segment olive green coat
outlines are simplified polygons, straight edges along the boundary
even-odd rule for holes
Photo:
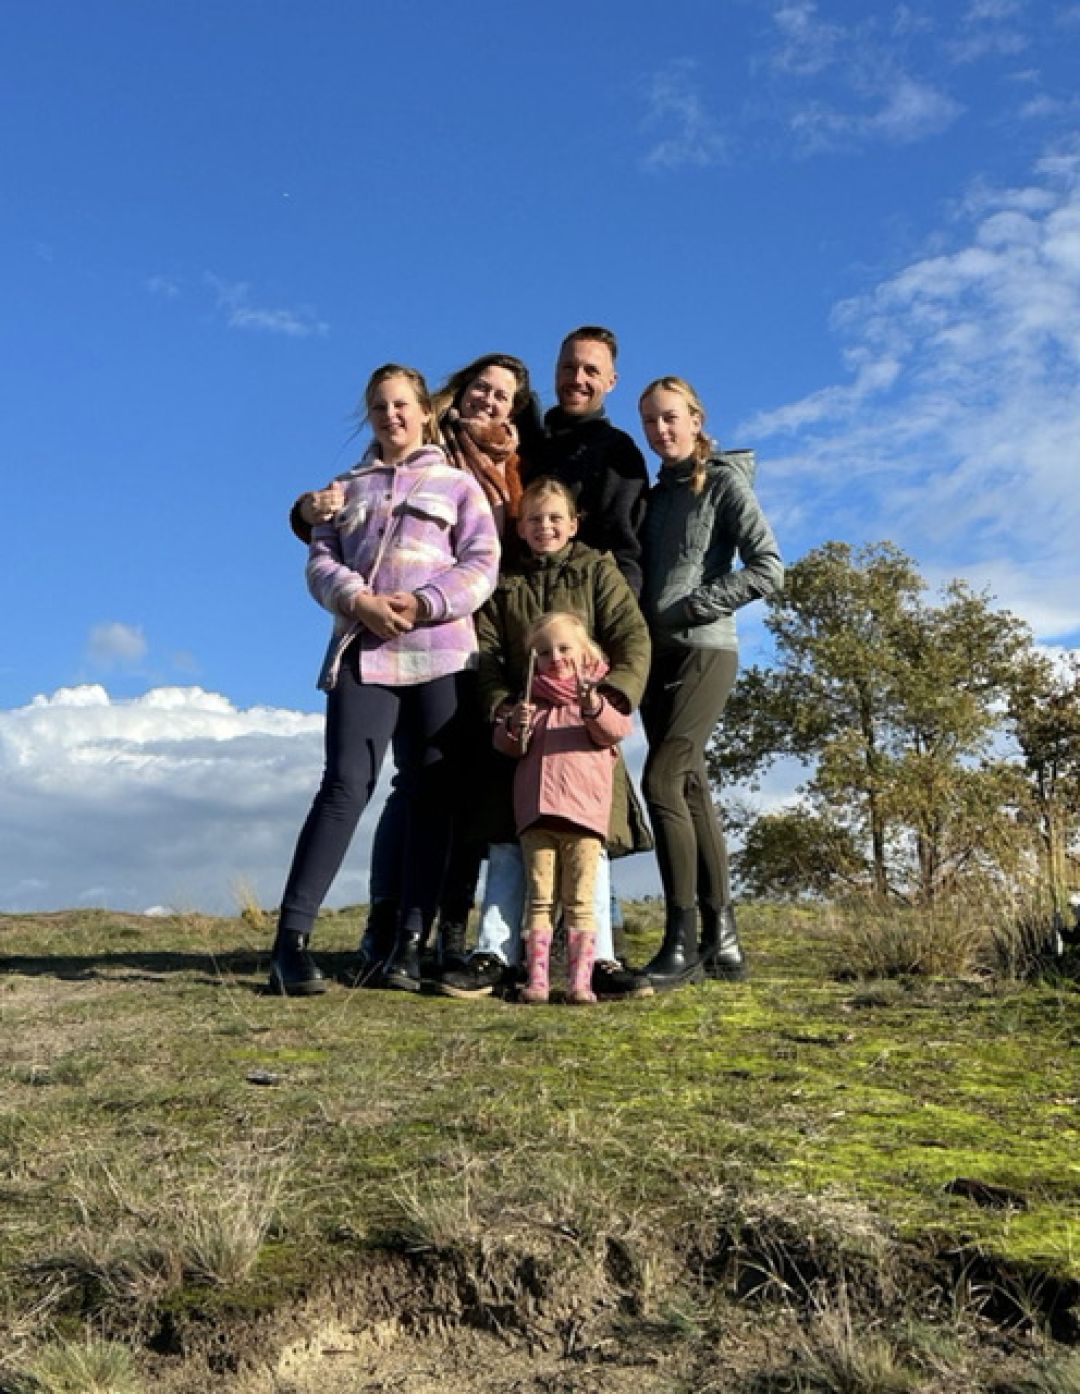
[[[550,558],[527,556],[512,562],[500,577],[492,597],[476,615],[479,650],[478,688],[481,710],[489,722],[501,705],[521,700],[528,668],[527,633],[534,622],[552,610],[577,614],[604,653],[610,668],[602,684],[627,711],[639,705],[648,676],[651,654],[649,631],[630,587],[609,553],[600,553],[576,541]],[[608,847],[612,856],[651,848],[652,840],[621,756],[616,771]],[[483,797],[483,835],[488,842],[516,841],[512,808],[513,758],[494,753]]]

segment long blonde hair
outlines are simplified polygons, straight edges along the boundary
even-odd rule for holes
[[[669,391],[680,395],[686,402],[692,416],[697,419],[701,429],[693,449],[694,468],[690,480],[690,487],[695,494],[701,492],[707,476],[707,465],[717,449],[717,442],[706,433],[706,411],[697,392],[689,382],[675,375],[668,375],[659,378],[650,383],[639,396],[639,411],[646,398],[656,391]]]

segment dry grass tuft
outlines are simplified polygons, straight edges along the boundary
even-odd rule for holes
[[[842,1289],[833,1299],[816,1310],[802,1335],[802,1350],[798,1353],[795,1372],[795,1390],[825,1394],[907,1394],[922,1387],[923,1379],[906,1362],[895,1343],[874,1327],[868,1327],[865,1318],[854,1314],[846,1293]]]
[[[239,918],[258,938],[260,942],[267,940],[270,936],[273,925],[271,914],[261,907],[256,893],[249,880],[243,877],[237,877],[232,884],[232,895],[236,904]]]
[[[25,1361],[15,1377],[14,1389],[17,1394],[143,1394],[145,1387],[137,1371],[131,1352],[123,1345],[88,1335],[83,1341],[60,1340],[40,1347]]]
[[[838,975],[844,978],[881,979],[911,976],[940,977],[944,976],[965,977],[977,972],[984,963],[990,935],[986,922],[958,903],[927,910],[890,907],[884,910],[869,903],[848,905],[831,910],[832,936],[841,967]]]

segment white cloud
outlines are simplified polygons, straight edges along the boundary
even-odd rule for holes
[[[147,654],[147,644],[142,628],[115,621],[96,625],[91,629],[87,645],[87,656],[93,664],[103,668],[136,666]]]
[[[1069,638],[1080,630],[1076,539],[1080,525],[1080,228],[1080,154],[1066,147],[1043,160],[1028,189],[975,192],[964,210],[965,226],[949,251],[913,262],[835,314],[852,377],[740,425],[741,438],[772,438],[791,452],[769,464],[770,478],[788,481],[791,529],[856,539],[890,537],[924,564],[987,586],[1045,637]],[[805,510],[805,494],[812,493],[816,519]]]
[[[902,74],[876,84],[867,97],[871,104],[869,111],[840,110],[828,104],[813,101],[792,115],[790,129],[806,153],[817,153],[880,141],[892,144],[912,143],[945,130],[963,111],[962,105],[942,91]]]
[[[780,42],[773,55],[773,63],[780,71],[803,76],[820,73],[834,62],[844,37],[844,31],[840,26],[822,21],[818,16],[818,7],[814,0],[790,0],[774,11],[773,18],[780,37]]]
[[[268,906],[277,903],[296,835],[317,784],[322,761],[322,716],[262,708],[237,710],[225,697],[195,688],[158,688],[135,700],[116,701],[99,685],[84,685],[37,697],[29,706],[0,712],[0,867],[4,909],[27,910],[96,904],[137,911],[163,902],[182,909],[230,910],[232,883],[244,876]],[[337,904],[366,898],[366,840],[359,845],[339,883]]]
[[[261,331],[295,337],[325,336],[329,331],[329,323],[318,319],[308,308],[293,309],[262,307],[250,303],[250,285],[246,282],[228,282],[210,273],[206,273],[204,280],[215,292],[219,309],[223,312],[229,327]]]
[[[1025,7],[1024,0],[972,0],[964,16],[966,23],[997,22],[1019,17],[1023,12]]]
[[[145,282],[146,288],[150,293],[168,299],[174,299],[180,297],[181,291],[179,283],[173,278],[162,275],[154,275]]]
[[[1023,19],[1026,6],[1023,0],[972,0],[962,18],[957,38],[948,45],[948,51],[955,62],[970,63],[995,54],[1010,56],[1022,51],[1029,46],[1028,36],[1012,22]]]
[[[660,133],[642,160],[644,167],[653,170],[664,170],[685,167],[706,167],[722,161],[728,155],[728,143],[717,122],[708,110],[701,94],[696,65],[692,60],[681,59],[673,61],[652,77],[646,96],[646,114],[643,125],[646,130]]]

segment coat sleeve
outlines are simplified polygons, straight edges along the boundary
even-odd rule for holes
[[[783,583],[784,568],[775,537],[752,489],[740,479],[726,482],[714,524],[714,536],[719,544],[729,538],[742,565],[705,581],[687,595],[684,602],[687,616],[692,624],[708,622],[731,613],[752,601],[778,592]]]
[[[478,646],[477,690],[481,713],[485,720],[492,720],[497,709],[505,702],[513,700],[515,694],[511,691],[508,672],[504,609],[500,602],[504,593],[500,588],[476,615],[476,627]]]
[[[435,623],[467,617],[475,613],[492,594],[497,580],[500,551],[497,531],[491,510],[480,487],[469,475],[459,472],[457,486],[462,490],[458,505],[458,518],[453,537],[454,563],[418,587],[416,594],[423,597],[429,609],[428,622]]]
[[[631,587],[612,556],[606,553],[601,559],[595,573],[594,596],[596,623],[595,639],[603,651],[609,665],[609,670],[601,686],[614,689],[623,695],[632,710],[639,705],[647,682],[651,659],[651,642],[648,627]]]
[[[306,571],[309,590],[317,602],[334,614],[351,618],[351,601],[357,596],[371,591],[371,586],[364,575],[344,562],[340,530],[332,524],[322,524],[313,529]]]
[[[633,725],[631,716],[618,710],[609,700],[603,698],[598,714],[591,717],[582,712],[582,718],[585,729],[593,743],[600,747],[614,747],[631,733]]]
[[[611,460],[610,466],[614,481],[606,517],[603,523],[600,550],[610,550],[620,571],[627,581],[634,597],[640,594],[642,586],[642,572],[641,565],[642,547],[640,536],[648,487],[648,473],[643,456],[635,443],[627,436],[620,440]]]

